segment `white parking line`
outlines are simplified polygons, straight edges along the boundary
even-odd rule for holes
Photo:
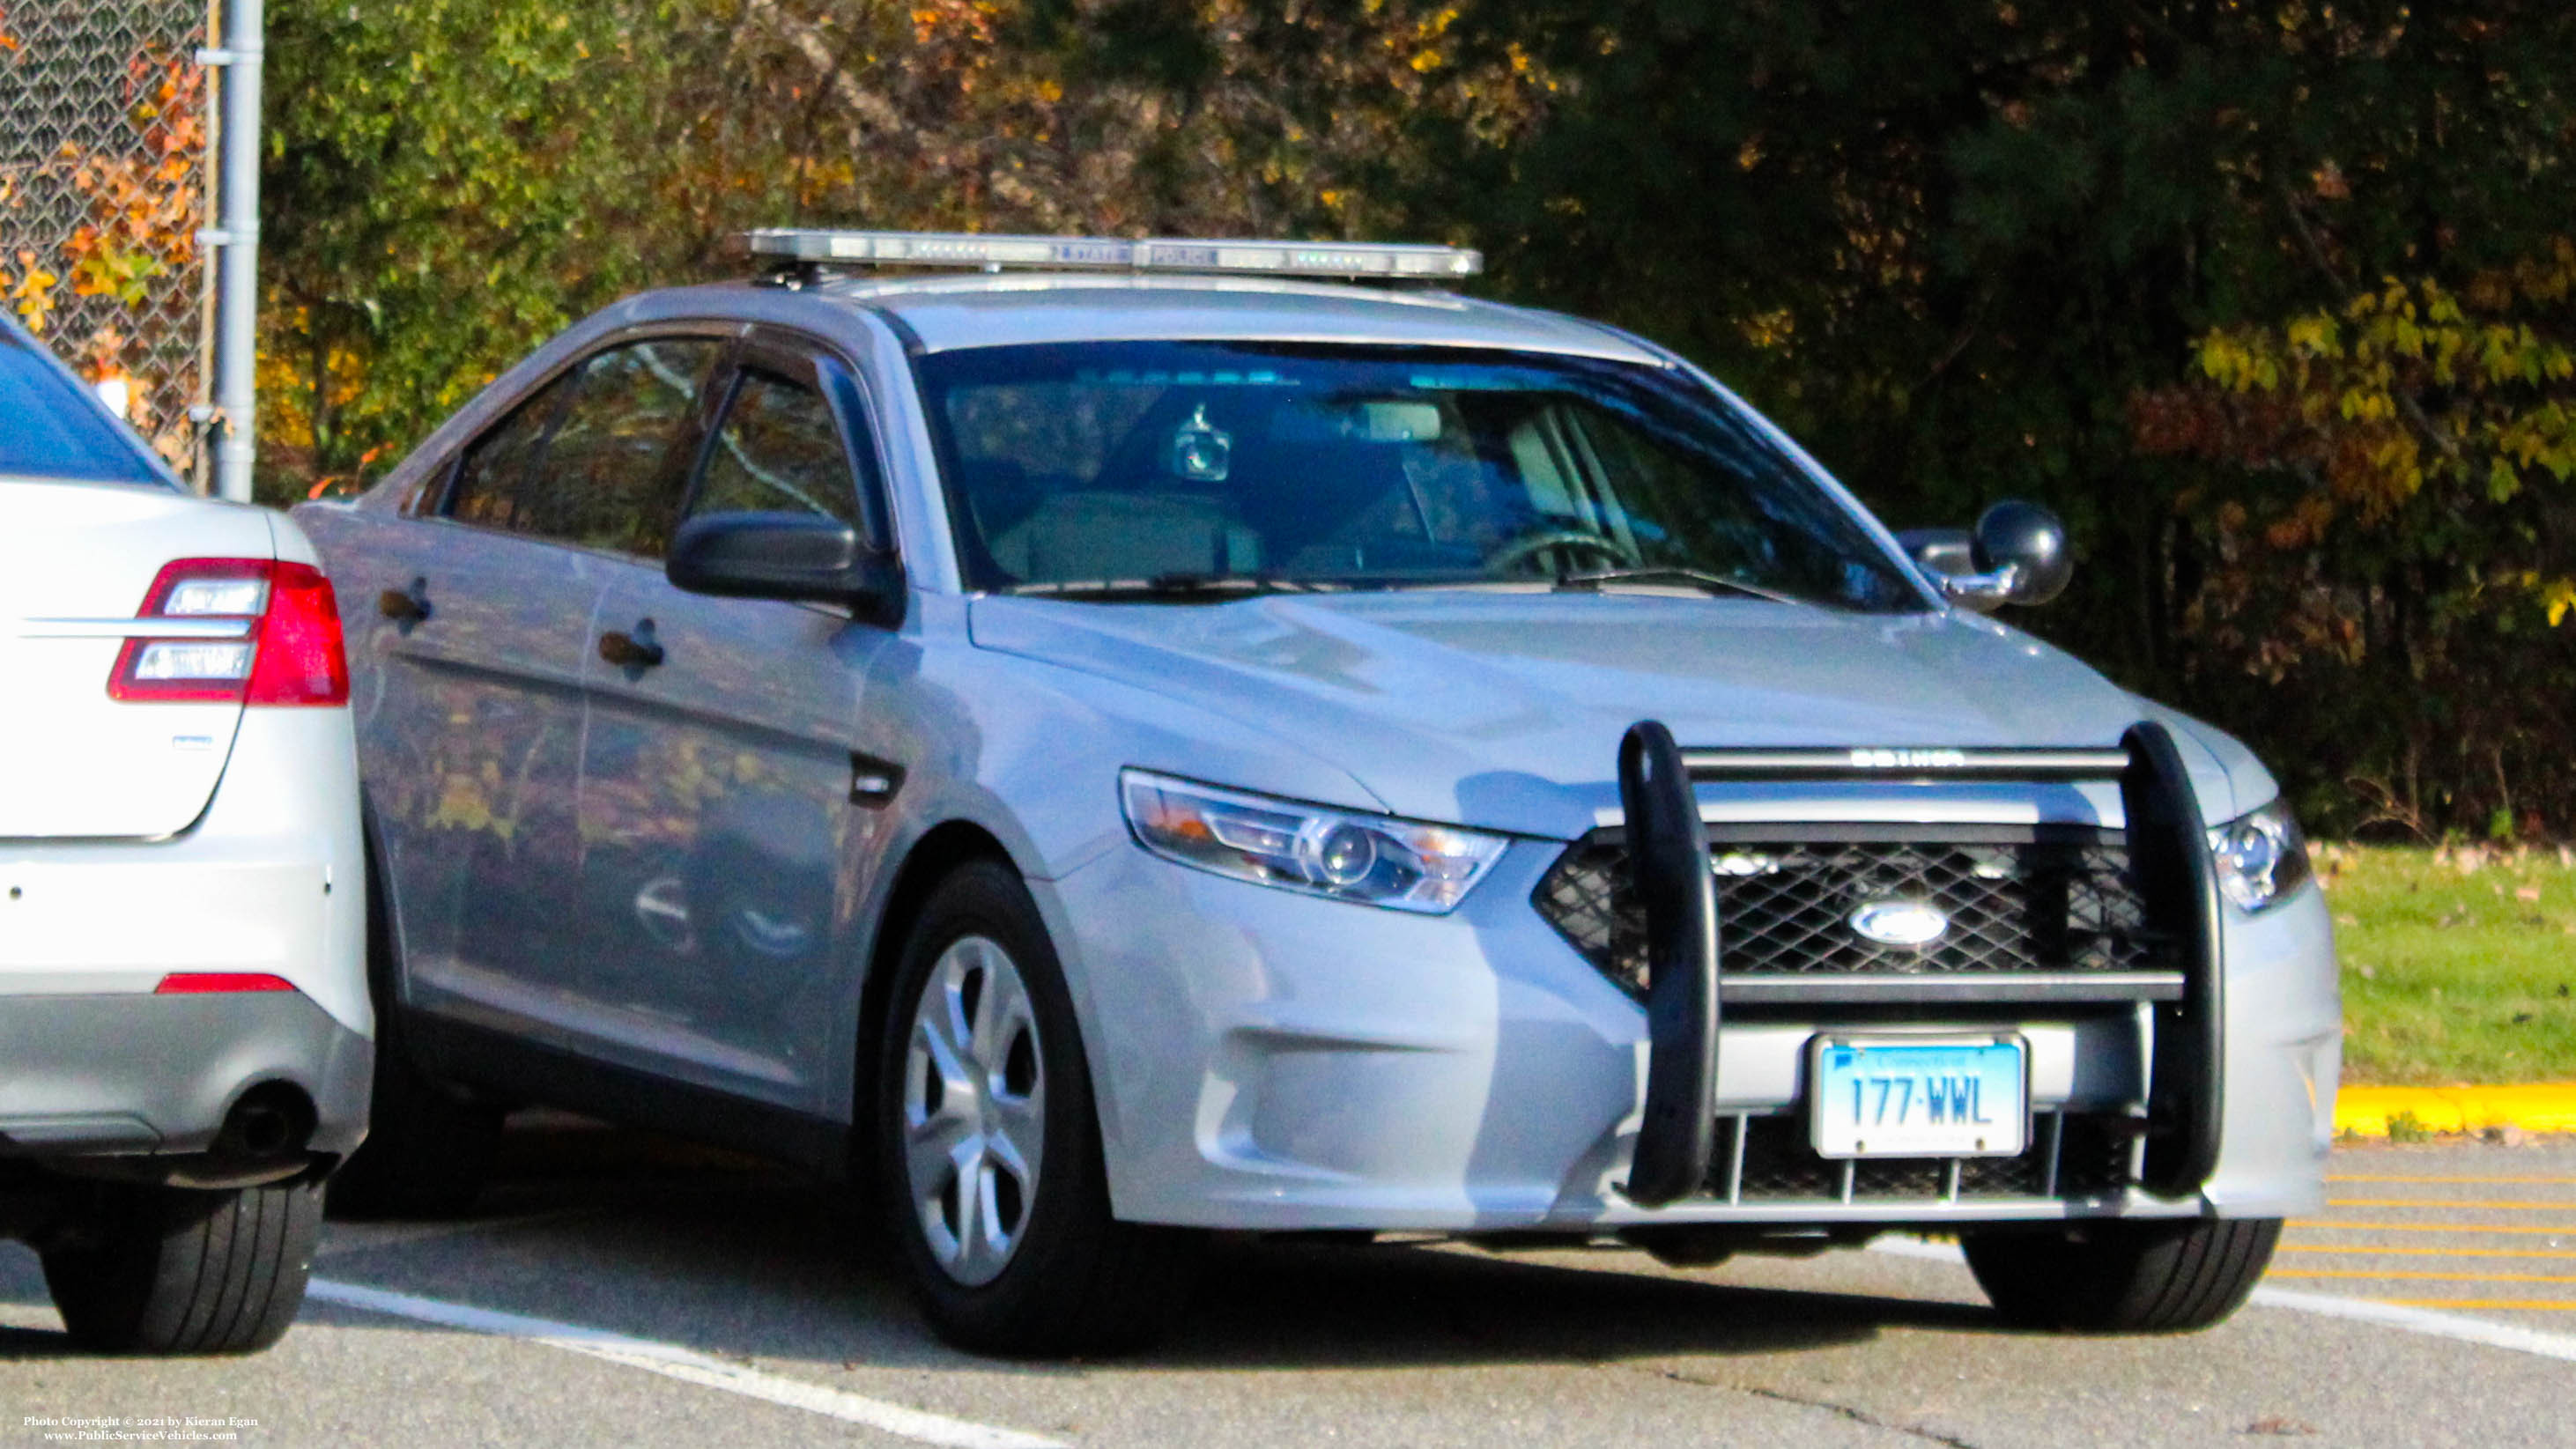
[[[2405,1305],[2258,1285],[2249,1300],[2254,1304],[2366,1323],[2419,1334],[2576,1362],[2576,1336],[2551,1333]],[[1902,1257],[1958,1263],[1965,1261],[1957,1245],[1889,1236],[1870,1243],[1871,1250]]]
[[[519,1338],[698,1385],[857,1424],[917,1442],[957,1449],[1070,1449],[1063,1441],[930,1413],[733,1364],[678,1346],[566,1323],[479,1308],[315,1277],[310,1282],[307,1296],[316,1300],[472,1332]]]

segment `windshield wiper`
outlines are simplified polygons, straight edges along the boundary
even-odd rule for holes
[[[1349,586],[1338,582],[1293,580],[1257,575],[1228,575],[1176,572],[1146,578],[1045,581],[1014,585],[1002,591],[1014,595],[1116,599],[1120,598],[1171,599],[1248,596],[1269,593],[1344,592]]]
[[[1697,588],[1704,592],[1737,594],[1782,603],[1801,602],[1793,597],[1730,577],[1696,569],[1672,566],[1639,566],[1564,574],[1554,579],[1555,592],[1599,592],[1603,585],[1620,583],[1659,584]]]

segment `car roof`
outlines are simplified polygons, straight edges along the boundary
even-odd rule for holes
[[[1244,340],[1479,348],[1574,355],[1665,366],[1669,359],[1617,330],[1565,315],[1498,304],[1448,293],[1242,277],[1009,272],[891,278],[863,276],[830,280],[815,289],[819,296],[884,313],[901,323],[926,353],[1005,345],[1144,340]]]

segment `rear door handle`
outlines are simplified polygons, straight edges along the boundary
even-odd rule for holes
[[[381,592],[377,601],[380,614],[395,621],[407,631],[409,627],[425,621],[432,616],[433,608],[427,592],[425,577],[417,577],[403,590],[388,589]]]
[[[630,632],[611,631],[601,634],[596,649],[600,658],[611,665],[637,672],[657,666],[663,662],[666,652],[656,638],[654,622],[648,617],[639,621]]]

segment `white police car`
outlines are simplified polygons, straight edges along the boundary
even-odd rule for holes
[[[72,374],[10,320],[0,317],[0,782],[0,1232],[35,1244],[66,1328],[81,1344],[114,1352],[242,1352],[270,1344],[295,1320],[322,1220],[322,1180],[364,1135],[373,1050],[356,762],[338,611],[309,543],[280,513],[196,498]]]

